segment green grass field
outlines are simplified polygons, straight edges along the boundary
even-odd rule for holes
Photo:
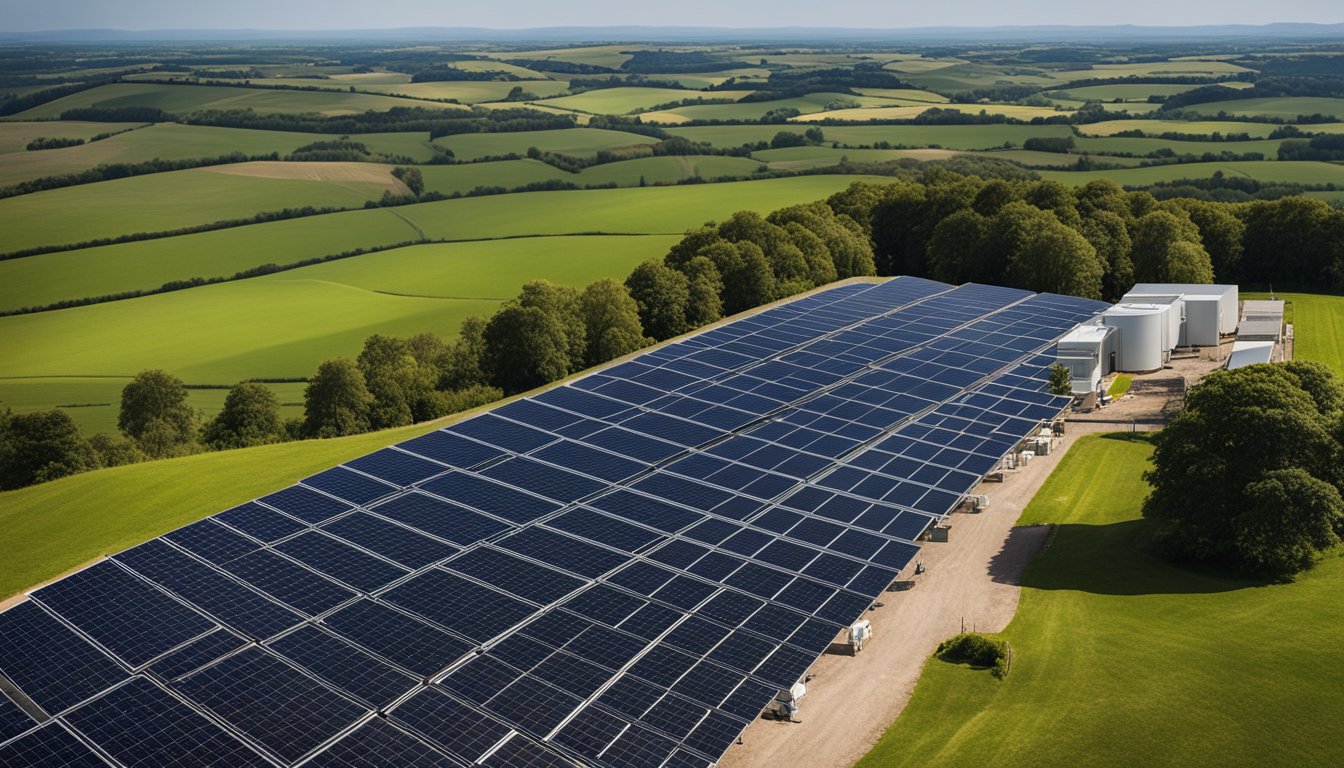
[[[768,112],[781,109],[796,109],[805,114],[822,112],[838,104],[857,105],[867,107],[875,107],[897,104],[916,104],[916,102],[903,102],[881,97],[863,96],[830,92],[817,92],[794,98],[725,104],[708,104],[677,107],[659,111],[645,113],[640,117],[646,122],[676,124],[692,120],[749,121],[758,120]],[[739,98],[749,92],[715,91],[704,95],[710,98]],[[924,102],[919,102],[920,112],[934,105]]]
[[[1168,133],[1206,135],[1215,133],[1230,134],[1247,134],[1253,138],[1267,138],[1277,125],[1265,123],[1253,123],[1226,121],[1182,121],[1151,119],[1139,119],[1135,120],[1117,120],[1088,124],[1079,126],[1080,132],[1086,135],[1097,136],[1106,136],[1125,131],[1138,130],[1152,136]]]
[[[1285,300],[1285,321],[1294,325],[1294,359],[1319,361],[1329,366],[1337,373],[1344,377],[1344,296],[1296,293],[1276,293],[1274,297]],[[1269,293],[1244,292],[1242,299],[1269,299]]]
[[[1006,142],[1018,147],[1029,137],[1064,137],[1072,135],[1067,125],[1004,125],[940,126],[912,125],[862,126],[822,126],[825,143],[835,142],[850,146],[872,145],[885,141],[896,147],[923,147],[936,146],[950,149],[973,150],[1002,148]],[[734,147],[761,141],[770,141],[779,131],[803,132],[807,126],[792,124],[779,126],[769,125],[668,127],[669,133],[720,147]]]
[[[278,178],[252,174],[260,168],[237,166],[219,166],[153,174],[50,190],[0,200],[0,228],[6,232],[4,248],[8,251],[40,246],[58,246],[134,233],[166,231],[224,220],[250,217],[258,213],[305,206],[344,208],[361,208],[365,201],[378,199],[386,191],[405,192],[404,185],[391,177],[391,167],[362,163],[336,164],[296,163],[266,166],[280,175],[292,174],[298,178]],[[303,177],[321,174],[320,181]]]
[[[307,144],[337,138],[330,135],[292,132],[226,128],[163,123],[144,127],[81,146],[35,152],[25,151],[22,146],[0,156],[0,187],[26,180],[81,171],[105,163],[139,163],[157,158],[168,160],[215,157],[233,152],[256,156],[277,152],[282,157]],[[406,157],[419,162],[429,161],[435,154],[425,133],[405,133],[354,134],[350,139],[365,144],[371,152]],[[46,135],[67,124],[63,122],[0,124],[0,145],[9,144],[8,135]],[[115,130],[119,124],[84,123],[78,126],[102,126],[100,131]]]
[[[59,408],[72,417],[85,434],[116,433],[121,392],[130,377],[40,377],[21,379],[0,379],[0,402],[18,412]],[[302,417],[304,383],[266,383],[280,398],[282,418]],[[188,390],[188,403],[211,418],[221,410],[228,389],[212,388],[207,389],[193,388]]]
[[[1079,185],[1095,179],[1109,179],[1121,185],[1146,186],[1157,182],[1189,179],[1208,178],[1219,172],[1226,176],[1238,176],[1270,182],[1309,184],[1344,184],[1344,165],[1326,162],[1304,161],[1283,162],[1266,160],[1177,164],[1102,171],[1040,171],[1042,178],[1056,180],[1066,184]]]
[[[66,121],[59,122],[44,121],[40,122],[0,122],[0,156],[7,156],[16,153],[30,154],[26,149],[27,144],[38,138],[81,138],[87,140],[100,133],[119,131],[140,126],[136,123],[117,123]],[[30,153],[40,157],[52,157],[51,153],[61,150],[41,150]],[[13,160],[7,158],[6,163]]]
[[[1344,99],[1338,98],[1294,97],[1279,97],[1232,100],[1191,105],[1190,109],[1202,114],[1215,115],[1224,112],[1228,115],[1277,117],[1292,120],[1302,115],[1324,114],[1344,119]]]
[[[112,554],[201,518],[281,488],[315,472],[430,430],[432,425],[420,425],[330,440],[294,442],[145,463],[95,471],[16,491],[0,492],[0,526],[6,533],[6,557],[0,571],[0,595],[7,596],[28,589],[99,556]]]
[[[1141,476],[1152,448],[1145,442],[1088,435],[1072,448],[1023,514],[1020,524],[1049,523],[1059,526],[1051,544],[1026,570],[1018,613],[1002,636],[1013,645],[1013,664],[1007,679],[999,683],[989,673],[930,659],[908,707],[857,768],[965,766],[1130,766],[1144,764],[1193,766],[1332,765],[1344,751],[1344,737],[1333,725],[1344,705],[1344,589],[1344,561],[1334,556],[1293,584],[1267,586],[1177,567],[1151,553],[1146,540],[1152,528],[1138,516],[1146,488]]]
[[[679,236],[662,236],[529,238],[415,246],[328,263],[259,278],[98,305],[0,319],[0,356],[5,362],[0,380],[0,400],[25,410],[76,403],[115,402],[114,394],[34,393],[32,378],[126,377],[145,367],[163,367],[192,384],[230,384],[245,378],[289,378],[309,376],[323,358],[357,354],[364,339],[374,333],[405,335],[430,330],[450,338],[465,315],[491,313],[502,300],[515,295],[524,282],[541,277],[577,287],[602,277],[623,278],[638,262],[664,254]],[[114,380],[103,393],[120,391]]]
[[[436,139],[435,144],[452,150],[457,159],[467,161],[513,153],[524,155],[529,148],[534,146],[541,150],[582,157],[591,157],[600,149],[614,149],[656,143],[657,139],[637,134],[599,129],[574,128],[548,131],[506,132],[462,134]]]
[[[60,301],[137,290],[151,290],[171,281],[228,276],[265,263],[285,264],[361,248],[384,246],[420,239],[419,232],[400,217],[395,209],[363,210],[238,227],[188,235],[51,253],[18,259],[0,260],[0,309],[11,310],[26,306],[42,306]]]
[[[593,90],[573,95],[541,100],[536,103],[546,106],[586,113],[620,115],[650,108],[661,104],[699,98],[737,99],[747,95],[752,91],[724,91],[710,92],[664,88],[638,87],[618,87]]]
[[[354,249],[386,246],[423,238],[463,240],[486,238],[594,233],[674,234],[744,207],[763,212],[783,206],[822,198],[859,180],[880,181],[879,177],[812,176],[736,183],[621,190],[564,191],[481,197],[374,210],[360,210],[238,227],[183,236],[53,253],[0,262],[0,310],[126,291],[154,289],[167,282],[191,278],[225,276],[266,263],[285,264]],[[426,172],[474,166],[425,167]],[[6,366],[0,365],[0,376],[7,375]],[[638,173],[629,182],[638,184]]]
[[[1201,86],[1193,84],[1136,84],[1116,83],[1064,89],[1050,92],[1050,95],[1073,100],[1099,100],[1109,102],[1117,100],[1128,102],[1145,102],[1150,95],[1169,96],[1188,91]],[[1227,87],[1238,88],[1252,87],[1250,83],[1236,81],[1222,84]]]
[[[461,106],[370,94],[317,91],[274,90],[220,86],[138,83],[113,83],[66,96],[22,112],[12,118],[18,120],[56,119],[66,110],[84,107],[155,107],[174,114],[183,114],[212,109],[252,109],[260,113],[296,113],[313,112],[329,115],[349,115],[371,110],[384,111],[393,107],[425,107],[461,110]]]
[[[412,83],[404,76],[395,82],[375,82],[345,79],[317,80],[304,78],[282,79],[271,79],[260,81],[266,84],[280,84],[298,87],[316,87],[347,91],[353,85],[358,91],[377,94],[431,100],[456,100],[465,104],[500,100],[506,97],[513,87],[521,87],[526,92],[544,98],[558,95],[568,91],[568,82],[555,80],[490,81],[443,81]]]
[[[946,104],[936,105],[920,102],[910,102],[898,104],[872,104],[861,107],[819,111],[792,119],[798,122],[807,122],[832,119],[849,121],[870,120],[899,120],[912,119],[933,107],[975,115],[982,113],[993,115],[1003,115],[1010,118],[1026,121],[1039,117],[1043,118],[1070,114],[1069,110],[1058,110],[1051,107],[1042,107],[1005,104]]]
[[[589,185],[612,183],[622,186],[635,186],[640,184],[641,179],[648,184],[672,184],[689,178],[699,178],[710,181],[720,178],[749,176],[757,171],[761,164],[757,161],[745,158],[710,155],[706,156],[669,156],[642,158],[588,167],[578,174],[578,183]]]

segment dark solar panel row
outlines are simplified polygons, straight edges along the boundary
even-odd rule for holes
[[[299,484],[176,531],[34,593],[35,600],[0,615],[0,671],[58,720],[37,728],[14,717],[6,757],[27,765],[44,752],[101,762],[89,742],[125,764],[167,764],[177,755],[213,748],[223,761],[246,764],[259,754],[282,764],[308,764],[704,766],[715,761],[778,689],[789,686],[915,555],[915,540],[1009,450],[1061,406],[1043,387],[1048,359],[1034,353],[1101,308],[1098,303],[1007,289],[902,278],[875,285],[843,286],[739,319],[562,386],[314,475]],[[118,726],[118,709],[157,713],[162,725]]]

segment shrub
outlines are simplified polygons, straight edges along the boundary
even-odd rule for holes
[[[961,633],[939,644],[936,655],[941,659],[950,663],[961,664],[968,664],[974,667],[992,669],[996,677],[1002,678],[1006,672],[1007,642],[979,633]]]

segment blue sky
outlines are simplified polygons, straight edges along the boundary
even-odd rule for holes
[[[450,0],[229,0],[208,3],[197,0],[0,0],[0,30],[11,32],[79,28],[154,29],[208,28],[303,29],[361,29],[415,26],[476,26],[500,28],[619,25],[753,27],[807,26],[888,27],[1025,25],[1048,24],[1091,25],[1128,24],[1152,25],[1257,24],[1280,22],[1344,22],[1344,4],[1337,0],[1279,0],[1275,2],[1240,0],[1137,0],[1063,3],[1056,0],[944,0],[940,2],[825,0],[683,0],[667,3],[620,0],[505,0],[493,2]]]

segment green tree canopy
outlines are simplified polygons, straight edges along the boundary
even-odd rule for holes
[[[408,339],[375,334],[367,338],[357,361],[367,388],[373,399],[369,412],[370,428],[379,429],[405,425],[435,416],[433,404],[434,387],[439,377],[439,370],[431,363],[423,363],[415,357]]]
[[[156,459],[190,452],[196,443],[199,413],[189,405],[187,389],[181,380],[163,370],[146,370],[139,373],[123,388],[117,427],[126,435],[137,442],[146,453]]]
[[[483,331],[486,350],[485,368],[490,371],[493,382],[506,394],[516,394],[562,378],[570,372],[569,337],[559,318],[535,306],[524,306],[517,302],[510,302],[493,315]]]
[[[446,390],[461,389],[488,384],[490,377],[484,367],[486,352],[484,337],[484,330],[488,322],[486,318],[475,316],[468,316],[462,320],[456,341],[449,345],[442,360],[440,378],[437,388]]]
[[[686,275],[658,260],[649,260],[637,266],[626,279],[625,286],[636,304],[640,322],[644,332],[658,342],[688,331],[686,309],[689,299],[689,285]],[[733,245],[720,242],[714,246],[732,249]]]
[[[1344,506],[1339,495],[1340,420],[1341,384],[1331,371],[1315,363],[1253,365],[1230,371],[1214,372],[1188,393],[1186,409],[1159,435],[1153,468],[1146,476],[1153,488],[1144,506],[1144,516],[1160,521],[1159,541],[1180,557],[1222,564],[1244,573],[1286,578],[1309,566],[1323,550],[1338,544],[1344,531]]]
[[[635,351],[651,340],[645,338],[639,317],[639,307],[624,285],[612,279],[603,279],[590,284],[584,289],[579,298],[580,310],[585,323],[587,344],[585,362],[587,366],[596,365]]]
[[[335,358],[323,362],[305,389],[305,414],[303,431],[308,437],[327,438],[367,432],[370,428],[369,412],[373,405],[373,396],[368,390],[362,373],[356,362],[347,358]]]
[[[98,468],[101,464],[99,455],[81,434],[77,425],[69,415],[59,409],[10,415],[7,409],[0,416],[0,490],[11,490]]]
[[[583,369],[587,346],[586,329],[579,305],[579,293],[574,287],[559,285],[541,278],[524,284],[517,300],[520,306],[536,308],[552,316],[564,333],[568,360],[568,373]]]
[[[697,256],[685,264],[683,271],[688,281],[688,295],[685,310],[685,318],[687,325],[693,328],[698,327],[717,321],[722,317],[723,307],[721,295],[723,291],[723,282],[719,270],[711,260],[703,256]]]
[[[280,413],[280,403],[273,391],[263,384],[254,382],[241,382],[230,389],[220,413],[206,425],[203,431],[203,443],[215,449],[226,449],[247,447],[283,441],[287,437]]]

